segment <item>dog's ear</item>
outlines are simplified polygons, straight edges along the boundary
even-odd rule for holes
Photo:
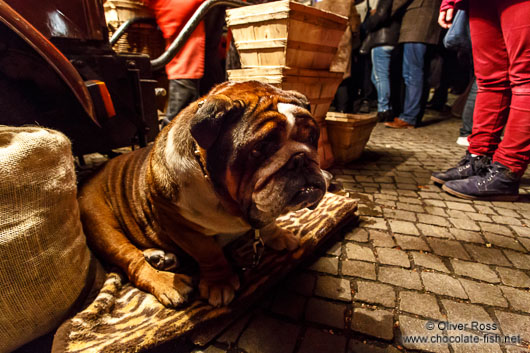
[[[191,121],[190,126],[191,134],[201,148],[207,149],[212,146],[218,136],[222,126],[228,119],[236,114],[242,115],[246,105],[240,100],[232,100],[227,96],[220,94],[206,97],[204,100],[198,102],[199,107]]]
[[[286,91],[288,92],[294,96],[304,108],[310,112],[311,112],[310,102],[309,101],[305,95],[297,91],[291,90]]]

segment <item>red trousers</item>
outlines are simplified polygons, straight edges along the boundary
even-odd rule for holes
[[[530,0],[469,0],[470,29],[473,49],[474,65],[478,88],[473,119],[473,129],[469,139],[471,153],[493,155],[493,160],[501,163],[520,175],[524,173],[530,160]],[[504,137],[501,142],[501,135],[504,127]]]

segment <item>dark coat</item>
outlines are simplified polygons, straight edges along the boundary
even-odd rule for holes
[[[390,45],[394,46],[398,44],[400,29],[400,15],[391,16],[393,0],[379,0],[375,13],[368,16],[368,17],[363,24],[364,30],[369,33],[365,43],[363,43],[363,49],[367,51],[367,50],[377,46],[386,45]]]
[[[414,42],[418,42],[428,44],[438,44],[441,31],[441,28],[437,22],[441,3],[441,0],[414,0],[410,1],[402,0],[396,0],[392,9],[392,13],[404,12],[400,30],[399,43]]]

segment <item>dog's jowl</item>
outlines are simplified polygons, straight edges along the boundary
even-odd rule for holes
[[[275,221],[278,216],[288,211],[315,206],[325,194],[326,183],[318,162],[317,147],[319,129],[309,111],[307,99],[297,92],[285,91],[263,83],[250,81],[239,83],[225,83],[216,87],[208,94],[186,108],[159,135],[153,145],[112,159],[81,188],[79,197],[83,224],[90,246],[106,262],[120,267],[136,287],[154,294],[166,307],[184,304],[192,291],[192,281],[188,276],[170,271],[176,267],[175,251],[184,251],[197,262],[200,270],[199,294],[215,306],[229,304],[239,287],[239,279],[222,253],[222,239],[258,229],[266,245],[277,250],[294,250],[298,245],[298,239],[290,232],[276,226]]]

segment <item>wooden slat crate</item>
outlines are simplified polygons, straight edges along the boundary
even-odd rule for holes
[[[241,64],[243,68],[270,66],[284,66],[296,68],[323,69],[328,70],[335,54],[340,40],[347,25],[347,18],[342,16],[287,0],[267,3],[227,10],[227,23],[232,32],[235,45],[241,57]]]
[[[228,77],[229,81],[242,82],[240,81],[255,80],[271,84],[285,90],[295,90],[305,95],[309,100],[311,104],[311,112],[314,118],[318,121],[323,121],[325,118],[339,85],[342,80],[343,74],[321,70],[295,69],[283,67],[268,67],[264,68],[256,68],[248,69],[228,70]]]
[[[330,112],[327,115],[325,120],[327,125],[328,137],[331,144],[335,161],[342,164],[350,162],[360,157],[370,137],[371,133],[377,122],[377,117],[375,113],[371,114],[350,114]]]

